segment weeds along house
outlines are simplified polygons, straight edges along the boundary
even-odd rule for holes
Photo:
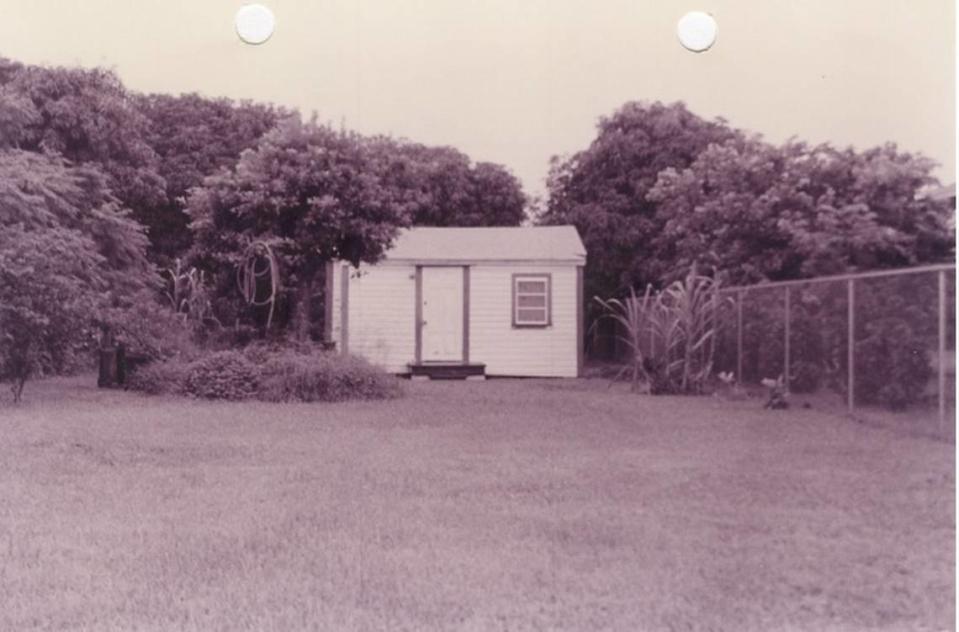
[[[541,227],[478,227],[462,228],[418,227],[402,231],[382,261],[356,269],[341,261],[329,264],[327,279],[327,335],[340,351],[360,355],[394,373],[433,377],[506,376],[576,377],[582,371],[583,297],[582,277],[587,253],[575,228],[571,226]]]

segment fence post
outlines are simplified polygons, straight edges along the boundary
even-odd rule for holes
[[[945,270],[940,270],[938,276],[938,393],[939,427],[941,433],[945,431],[946,411],[946,388],[945,365],[946,341],[946,274]]]
[[[737,290],[737,366],[736,379],[738,383],[743,384],[742,366],[743,362],[743,308],[744,290]]]
[[[853,278],[847,280],[847,319],[848,323],[847,346],[847,404],[849,413],[853,413],[855,405],[854,391],[855,389],[854,339],[855,321],[855,282]]]
[[[790,288],[787,284],[784,289],[785,330],[784,335],[784,380],[786,391],[789,392],[790,378],[790,292]]]

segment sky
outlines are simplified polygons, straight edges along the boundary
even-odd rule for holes
[[[792,138],[864,148],[892,141],[905,150],[920,152],[941,163],[937,174],[946,184],[955,181],[955,9],[952,0],[630,0],[258,0],[274,11],[277,23],[272,39],[256,47],[239,41],[232,20],[243,0],[0,0],[0,55],[33,64],[112,67],[129,88],[143,92],[190,93],[281,103],[366,134],[389,134],[429,144],[454,146],[474,159],[505,164],[521,179],[528,194],[543,195],[550,157],[584,150],[595,136],[597,120],[631,100],[685,101],[691,110],[707,118],[722,116],[734,126],[760,133],[773,143]],[[718,40],[708,52],[696,54],[681,47],[676,35],[677,20],[690,10],[709,11],[719,24]]]

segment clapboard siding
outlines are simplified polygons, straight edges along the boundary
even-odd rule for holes
[[[349,312],[347,331],[348,340],[347,349],[349,353],[361,356],[391,372],[406,373],[415,356],[414,320],[415,316],[415,269],[411,266],[373,266],[363,265],[358,271],[350,269],[347,304]],[[333,310],[334,315],[333,336],[342,349],[342,324],[340,315],[342,303],[342,267],[338,264],[334,282]]]
[[[576,377],[578,368],[577,355],[577,316],[576,267],[568,265],[554,266],[533,265],[521,266],[473,265],[470,274],[470,359],[474,362],[485,363],[487,375],[523,376]],[[544,328],[514,328],[512,324],[512,274],[551,274],[552,302],[552,325]]]
[[[488,376],[574,377],[578,375],[577,292],[577,266],[565,264],[554,265],[474,264],[470,267],[469,328],[469,358],[471,362],[485,364]],[[407,373],[416,356],[415,315],[415,265],[386,263],[377,266],[363,265],[357,277],[357,271],[349,267],[348,300],[347,351],[365,358],[391,372]],[[551,277],[551,325],[544,328],[527,327],[515,328],[512,324],[512,280],[514,274],[545,274]],[[337,262],[333,276],[332,335],[339,349],[343,349],[342,305],[343,297],[343,264]]]

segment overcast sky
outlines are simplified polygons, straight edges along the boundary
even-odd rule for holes
[[[132,90],[172,93],[190,92],[269,101],[298,108],[364,133],[388,133],[426,143],[453,145],[476,159],[504,163],[521,178],[528,193],[541,194],[550,156],[584,149],[594,136],[596,119],[630,100],[683,100],[700,116],[719,116],[777,142],[792,136],[862,148],[888,141],[937,159],[944,183],[955,180],[955,14],[952,0],[693,0],[262,0],[277,16],[274,38],[258,47],[243,44],[233,32],[233,14],[244,2],[213,0],[1,0],[0,5],[0,55],[31,63],[112,67]],[[675,35],[676,21],[689,9],[712,12],[719,25],[719,40],[709,52],[694,55],[681,47]]]

